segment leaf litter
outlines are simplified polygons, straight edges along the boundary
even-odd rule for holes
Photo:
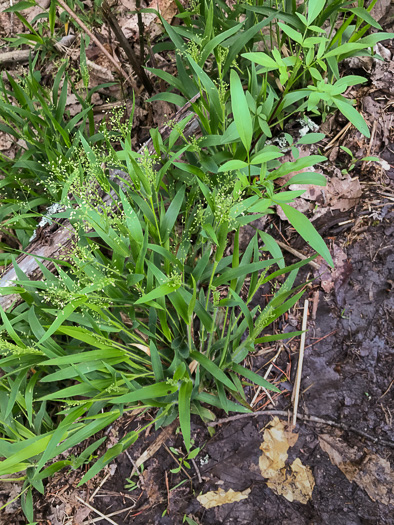
[[[268,479],[267,486],[273,490],[276,494],[284,496],[290,502],[297,501],[306,504],[311,497],[315,485],[315,481],[310,467],[303,465],[300,459],[296,458],[290,466],[290,472],[286,465],[286,461],[288,457],[288,449],[294,445],[298,438],[298,434],[292,432],[286,428],[286,424],[275,417],[273,421],[264,433],[264,441],[260,448],[263,452],[259,460],[260,471],[263,477]]]
[[[233,503],[241,501],[247,498],[252,489],[249,488],[241,492],[238,492],[231,489],[227,491],[221,488],[216,491],[211,491],[197,497],[197,499],[202,506],[207,509],[213,508],[219,506],[229,503]]]
[[[341,470],[350,482],[355,482],[361,489],[365,490],[369,497],[375,502],[379,502],[385,505],[394,505],[394,473],[390,467],[390,463],[385,459],[367,449],[354,448],[349,446],[341,439],[327,434],[323,434],[319,436],[319,442],[322,450],[328,454],[331,462]]]

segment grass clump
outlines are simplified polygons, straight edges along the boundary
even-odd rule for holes
[[[233,9],[221,3],[195,4],[193,11],[180,11],[185,25],[173,28],[164,21],[166,32],[177,52],[177,77],[151,69],[170,85],[171,91],[152,97],[181,105],[198,94],[189,115],[173,126],[168,138],[164,139],[157,128],[151,130],[153,149],[136,153],[131,146],[131,120],[112,134],[104,127],[94,133],[89,92],[81,113],[72,119],[65,118],[66,81],[58,93],[65,66],[57,74],[51,95],[41,87],[33,66],[22,86],[9,77],[10,88],[1,85],[4,103],[0,108],[1,128],[27,144],[15,162],[2,158],[2,224],[12,228],[24,248],[34,229],[39,206],[53,205],[51,220],[67,219],[75,237],[72,251],[53,263],[56,271],[52,273],[39,262],[44,278],[30,281],[14,261],[18,288],[0,291],[3,295],[17,290],[22,301],[7,313],[0,309],[0,365],[4,373],[0,380],[0,454],[7,458],[0,464],[0,476],[23,472],[23,508],[29,520],[33,521],[32,490],[44,491],[44,480],[64,467],[79,468],[107,438],[96,439],[78,458],[57,459],[61,453],[94,435],[134,408],[154,409],[157,428],[178,419],[188,455],[191,451],[191,414],[197,414],[205,423],[215,419],[215,410],[250,412],[244,389],[250,382],[278,392],[277,388],[241,364],[259,343],[297,335],[262,336],[263,330],[295,304],[303,294],[303,286],[294,286],[298,270],[310,260],[286,267],[281,250],[266,232],[257,232],[241,254],[238,240],[243,227],[280,207],[296,231],[332,266],[332,260],[325,243],[306,217],[289,205],[304,192],[285,189],[290,183],[325,185],[325,178],[312,168],[327,159],[321,155],[299,156],[299,145],[317,143],[324,135],[312,131],[298,140],[286,134],[280,147],[270,142],[292,115],[321,119],[336,107],[366,136],[370,133],[362,117],[342,93],[365,78],[353,76],[339,78],[338,61],[350,55],[370,52],[369,48],[387,34],[363,36],[372,24],[367,7],[350,8],[341,2],[308,1],[298,8],[295,2],[234,5]],[[80,481],[84,483],[137,440],[142,429],[130,432],[91,466]],[[260,286],[272,282],[275,294],[263,308],[252,303]],[[198,121],[199,133],[189,138],[185,128],[192,119]],[[294,173],[283,190],[274,184],[277,179]],[[293,160],[282,163],[283,149],[291,149]],[[274,279],[286,275],[279,286]],[[29,114],[29,125],[22,123]]]

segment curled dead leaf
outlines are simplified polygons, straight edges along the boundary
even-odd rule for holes
[[[259,460],[260,471],[263,477],[268,478],[267,486],[277,494],[282,495],[289,501],[298,501],[305,504],[311,497],[315,483],[313,475],[311,470],[308,466],[304,466],[299,458],[296,458],[294,462],[289,466],[291,471],[289,473],[285,463],[288,457],[287,450],[297,442],[298,435],[286,429],[286,425],[276,417],[264,433],[264,441],[260,448],[264,452]]]
[[[209,509],[214,507],[223,505],[228,503],[232,503],[247,499],[251,489],[249,488],[241,492],[236,492],[231,489],[227,491],[220,488],[216,491],[212,491],[196,497],[199,502],[204,508]]]
[[[336,466],[342,471],[349,481],[354,482],[361,488],[366,491],[368,495],[374,502],[378,501],[386,505],[394,505],[394,474],[390,467],[390,463],[378,455],[366,450],[350,447],[339,438],[334,437],[327,434],[323,434],[319,436],[319,442],[323,451],[327,453],[332,464]]]

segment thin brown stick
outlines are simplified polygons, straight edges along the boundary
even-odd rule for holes
[[[144,24],[142,18],[142,16],[140,10],[141,4],[141,0],[136,0],[137,16],[138,26],[139,30],[139,34],[140,56],[140,62],[143,63],[144,61],[145,52],[144,47]]]
[[[191,477],[184,467],[183,467],[178,459],[164,443],[164,448],[166,449],[169,454],[174,460],[185,474],[189,479],[191,482],[192,480],[192,478]]]
[[[374,120],[372,130],[370,139],[369,144],[367,150],[367,156],[370,156],[371,154],[372,149],[376,131],[377,127],[377,120]]]
[[[283,249],[284,249],[297,257],[302,260],[306,260],[308,257],[304,255],[300,252],[280,241],[276,240],[277,244]],[[312,266],[312,267],[316,269],[320,269],[320,265],[314,261],[310,261],[308,264]]]
[[[191,459],[191,461],[193,465],[196,472],[199,483],[203,483],[201,482],[203,481],[199,470],[196,461],[193,459]]]
[[[322,337],[317,340],[309,345],[304,348],[307,349],[313,346],[330,336],[337,332],[336,328],[335,330],[334,330]]]
[[[153,91],[153,87],[145,72],[135,54],[111,10],[106,0],[103,1],[102,8],[103,14],[125,52],[135,73],[139,78],[142,83],[150,95]]]
[[[348,122],[344,128],[340,130],[337,134],[323,149],[323,151],[326,151],[332,147],[339,138],[346,134],[349,129],[350,129],[352,125],[351,122]]]
[[[100,42],[97,38],[87,27],[80,19],[72,9],[62,0],[56,0],[59,4],[75,21],[81,28],[95,43],[100,49],[105,56],[109,59],[116,69],[121,75],[129,84],[135,91],[136,87],[134,83],[127,74],[111,55]]]
[[[263,389],[273,405],[275,406],[275,403],[267,389],[261,386],[259,386],[250,405],[252,407],[254,406],[259,395],[262,389]],[[284,347],[282,344],[279,349],[275,355],[272,359],[270,364],[264,376],[264,379],[268,380],[267,379],[273,367],[276,360],[280,354]]]
[[[78,496],[75,498],[91,510],[97,514],[103,519],[104,519],[112,525],[118,525],[117,523],[107,516],[106,516],[98,510]]]
[[[133,505],[119,510],[107,515],[107,518],[112,517],[116,515],[118,515],[124,512],[126,512],[134,509],[135,508],[135,504]],[[91,523],[96,523],[104,519],[105,518],[99,517],[91,520]]]
[[[342,430],[354,433],[375,443],[394,448],[394,441],[381,439],[366,433],[366,432],[359,430],[354,427],[328,420],[323,419],[315,416],[306,416],[308,415],[297,414],[297,419],[304,421],[332,426]],[[240,414],[221,419],[217,421],[208,423],[207,425],[212,427],[241,419],[257,416],[279,416],[288,417],[289,413],[288,411],[280,410],[263,410],[245,414]]]
[[[308,311],[309,301],[305,299],[304,306],[304,311],[303,316],[302,329],[303,333],[301,334],[300,347],[299,357],[298,361],[297,372],[293,394],[294,400],[293,426],[295,426],[297,418],[298,405],[299,401],[299,396],[301,381],[303,363],[304,353],[306,334],[307,325]]]

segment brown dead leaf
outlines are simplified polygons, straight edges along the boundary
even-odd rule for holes
[[[321,282],[321,286],[326,293],[328,293],[334,290],[339,304],[342,307],[344,291],[343,287],[347,282],[353,270],[353,267],[346,254],[338,245],[334,243],[331,252],[333,256],[334,268],[330,268],[320,255],[317,259],[317,263],[320,264],[320,268],[315,273]]]
[[[338,176],[330,178],[327,185],[324,189],[327,202],[326,201],[326,206],[332,210],[337,209],[343,212],[348,210],[355,206],[362,194],[361,186],[357,177],[353,179],[349,174],[343,175],[338,172]]]
[[[276,494],[284,496],[289,502],[297,501],[306,504],[311,497],[315,483],[313,475],[310,467],[304,466],[299,458],[296,458],[294,462],[290,465],[292,472],[288,477],[284,469],[277,472],[275,476],[271,478],[267,482],[267,486],[273,490]]]
[[[4,132],[0,131],[0,151],[5,151],[9,149],[12,145],[13,144],[13,140],[12,137]]]
[[[264,435],[264,441],[260,448],[264,452],[259,461],[260,471],[263,477],[268,478],[267,485],[270,488],[278,495],[282,495],[289,501],[298,501],[305,504],[311,497],[315,483],[313,475],[310,468],[303,465],[300,459],[296,458],[294,462],[290,465],[291,472],[287,471],[285,463],[288,457],[287,450],[297,442],[298,435],[286,429],[286,425],[275,417],[270,427],[265,430]]]
[[[220,488],[216,491],[212,491],[204,494],[197,497],[197,499],[202,506],[207,509],[223,505],[228,503],[232,503],[247,499],[251,489],[249,488],[241,492],[236,492],[231,489],[226,492],[226,491]]]
[[[149,8],[156,9],[169,24],[177,12],[177,8],[174,0],[152,0],[148,6]]]
[[[319,438],[320,445],[323,451],[327,453],[332,464],[336,465],[345,475],[349,481],[354,482],[361,488],[366,491],[369,496],[374,502],[378,501],[386,505],[394,504],[394,495],[393,491],[394,483],[394,474],[390,468],[390,464],[388,461],[366,449],[362,450],[350,447],[341,439],[323,433]]]
[[[394,65],[394,61],[387,61],[385,62],[377,61],[375,65],[374,71],[372,73],[370,78],[373,83],[374,91],[381,90],[389,94],[394,94],[394,89],[393,76],[392,74]]]
[[[158,11],[169,24],[177,12],[177,8],[174,0],[152,0],[147,7]],[[149,38],[152,40],[164,31],[158,17],[157,17],[155,13],[143,13],[142,18],[145,33],[149,34]],[[127,38],[136,38],[139,33],[139,31],[137,15],[128,16],[127,14],[118,19],[118,22],[124,33]],[[121,2],[126,9],[132,11],[136,10],[135,0],[121,0]]]
[[[264,441],[260,447],[263,453],[259,460],[259,465],[262,476],[266,478],[270,478],[276,475],[278,470],[282,469],[288,456],[287,452],[289,448],[295,444],[298,438],[298,434],[294,434],[285,430],[285,424],[276,417],[275,417],[272,422],[270,427],[266,428],[264,432]]]

